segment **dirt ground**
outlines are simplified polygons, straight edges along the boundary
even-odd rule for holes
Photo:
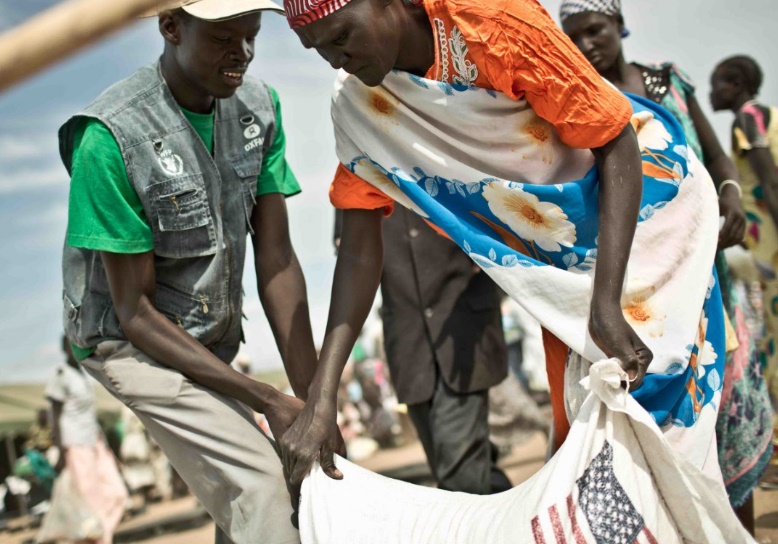
[[[517,485],[525,481],[543,466],[546,445],[545,438],[538,433],[525,444],[513,448],[511,454],[502,459],[500,463],[514,484]],[[766,491],[758,489],[755,495],[755,502],[757,526],[757,541],[761,544],[778,544],[778,491]],[[361,464],[371,470],[377,471],[416,464],[424,461],[423,450],[418,442],[405,447],[380,451]],[[201,526],[191,529],[173,533],[163,534],[132,542],[150,544],[211,544],[214,538],[214,524],[209,522]],[[168,516],[191,511],[196,508],[196,502],[192,497],[166,503],[152,505],[144,515],[138,516],[123,524],[122,528],[136,526]],[[31,543],[35,531],[25,531],[13,534],[0,533],[0,544],[20,544]]]

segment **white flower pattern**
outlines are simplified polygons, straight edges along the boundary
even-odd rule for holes
[[[483,188],[483,195],[486,200],[492,213],[522,238],[535,244],[541,249],[551,252],[559,252],[562,246],[572,247],[576,240],[575,225],[569,221],[567,216],[559,206],[549,202],[542,202],[534,195],[518,188],[510,188],[500,182],[491,182]]]
[[[662,151],[668,148],[669,144],[672,140],[671,135],[660,121],[656,119],[652,113],[648,111],[642,111],[632,116],[631,123],[637,135],[639,146],[641,150],[649,149],[655,151]]]

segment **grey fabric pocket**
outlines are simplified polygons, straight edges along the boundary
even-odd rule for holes
[[[133,407],[148,403],[156,405],[165,405],[173,403],[180,393],[184,380],[184,376],[176,370],[154,363],[127,358],[118,358],[105,361],[102,366],[102,371],[112,386],[115,392],[128,406]]]

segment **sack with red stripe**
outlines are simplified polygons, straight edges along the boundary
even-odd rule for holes
[[[722,482],[708,477],[681,456],[669,445],[651,416],[619,385],[627,377],[615,359],[591,364],[574,355],[568,363],[567,376],[581,378],[576,402],[576,387],[567,386],[574,421],[565,444],[541,470],[522,485],[498,495],[477,496],[416,486],[382,477],[339,458],[336,464],[345,476],[341,482],[328,478],[317,465],[303,485],[299,517],[302,544],[653,544],[730,542],[747,543],[755,542],[741,526],[726,499]]]

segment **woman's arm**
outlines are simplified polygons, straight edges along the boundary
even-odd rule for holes
[[[721,183],[727,180],[739,181],[739,174],[734,163],[725,153],[718,140],[712,127],[694,96],[690,95],[687,101],[689,112],[702,147],[703,157],[700,158],[704,163],[712,178],[719,195],[720,214],[725,220],[719,234],[719,250],[741,243],[745,235],[745,214],[742,208],[739,191],[734,185],[728,184],[721,188]]]
[[[335,467],[333,458],[339,435],[336,419],[337,390],[343,369],[373,303],[380,279],[383,263],[382,227],[383,209],[373,210],[347,210],[343,213],[342,238],[335,271],[327,329],[316,371],[308,393],[306,405],[294,423],[279,441],[285,471],[292,485],[300,485],[318,454],[323,469],[328,476],[338,479],[343,477]]]
[[[617,358],[630,377],[632,389],[640,386],[653,356],[651,352],[626,321],[623,312],[621,300],[627,266],[640,208],[643,178],[640,153],[636,135],[631,125],[627,125],[618,136],[600,148],[593,149],[600,175],[598,253],[590,315],[589,331],[595,343],[609,357]]]

